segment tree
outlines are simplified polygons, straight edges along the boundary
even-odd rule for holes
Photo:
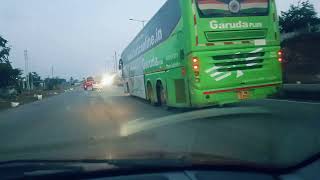
[[[28,77],[30,78],[29,82],[32,82],[35,87],[38,88],[40,87],[41,79],[40,75],[37,74],[39,73],[33,72],[28,74],[30,75]]]
[[[19,69],[14,69],[9,61],[10,49],[7,45],[8,41],[6,40],[0,36],[0,88],[2,88],[10,86],[18,86],[19,79],[21,79],[22,71]]]
[[[320,19],[317,16],[317,12],[316,12],[313,4],[308,1],[310,0],[305,0],[307,1],[299,1],[297,5],[291,4],[289,10],[285,12],[281,12],[280,20],[280,24],[281,32],[286,33],[292,32],[300,29],[305,28],[311,25],[311,26],[320,23]]]
[[[22,71],[19,69],[13,69],[10,63],[0,63],[0,88],[11,86],[17,86],[20,79],[21,79]]]
[[[9,61],[10,46],[9,48],[7,45],[8,41],[3,38],[0,35],[0,63],[8,63]]]
[[[45,81],[47,91],[48,90],[54,90],[62,88],[62,86],[66,84],[67,83],[66,79],[54,78],[47,78],[43,81]]]

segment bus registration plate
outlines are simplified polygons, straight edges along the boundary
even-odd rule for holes
[[[240,100],[244,100],[249,99],[249,93],[250,95],[249,91],[239,91],[238,93],[238,97]]]

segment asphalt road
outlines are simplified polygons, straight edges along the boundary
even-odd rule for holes
[[[121,88],[112,87],[101,92],[87,92],[80,89],[6,111],[0,112],[0,161],[23,159],[108,159],[126,157],[130,154],[146,154],[150,152],[182,152],[205,153],[269,163],[277,160],[286,163],[291,162],[293,156],[302,159],[320,149],[320,140],[318,131],[320,127],[319,116],[320,103],[298,102],[283,100],[264,100],[244,102],[223,107],[217,107],[200,110],[176,110],[168,111],[158,107],[154,107],[142,100],[124,95]],[[292,154],[287,151],[291,148],[295,149]],[[310,143],[299,145],[308,141]]]

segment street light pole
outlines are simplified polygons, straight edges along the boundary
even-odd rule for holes
[[[114,54],[115,58],[115,64],[114,62],[115,67],[113,68],[115,68],[115,72],[117,72],[118,68],[118,60],[117,55],[118,57],[116,50],[115,52],[115,56]]]
[[[54,77],[54,66],[52,64],[51,69],[51,76],[53,80]]]
[[[28,50],[24,50],[25,65],[25,70],[26,84],[26,89],[29,91],[31,87],[30,86],[29,70],[29,63],[28,54]]]
[[[146,20],[142,20],[132,19],[132,18],[128,20],[133,21],[134,21],[142,23],[143,28],[144,28]]]

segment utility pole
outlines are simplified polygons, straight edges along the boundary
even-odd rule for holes
[[[114,67],[114,71],[116,74],[117,70],[117,52],[115,50],[115,54],[114,58],[115,56],[114,61],[115,59]]]
[[[312,28],[311,29],[311,24],[309,23],[307,24],[308,32],[309,33],[310,33]]]
[[[54,77],[54,66],[52,64],[51,69],[51,76],[53,80]]]
[[[113,64],[114,58],[113,55],[111,59],[109,58],[107,59],[105,63],[106,63],[105,66],[105,72],[108,73],[112,73],[113,71],[114,65]]]
[[[108,71],[108,61],[106,61],[105,64],[105,73],[109,72]]]
[[[28,62],[29,64],[28,60],[29,62],[28,57],[28,51],[26,50],[24,50],[25,67],[25,71],[26,85],[27,90],[30,90],[30,84],[29,77],[29,73],[28,64],[29,66]]]

